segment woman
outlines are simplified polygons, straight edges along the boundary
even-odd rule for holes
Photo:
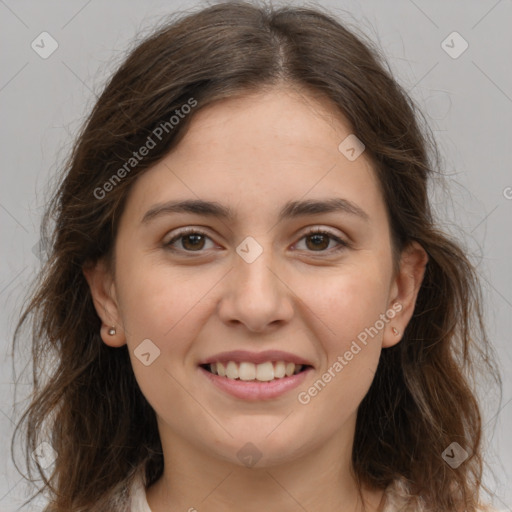
[[[36,366],[55,357],[58,365],[47,368],[48,380],[38,384],[31,404],[20,424],[27,428],[28,454],[41,448],[41,432],[49,431],[45,450],[54,456],[47,468],[38,463],[50,501],[46,511],[291,510],[399,511],[483,511],[479,502],[482,468],[480,412],[469,377],[477,360],[494,373],[481,320],[478,283],[473,268],[458,245],[435,226],[427,195],[428,180],[435,171],[435,144],[421,131],[412,102],[388,73],[372,45],[317,8],[259,8],[247,3],[225,3],[201,10],[163,26],[134,49],[104,89],[80,135],[45,219],[56,218],[49,259],[36,294],[19,322],[34,321],[33,350]]]

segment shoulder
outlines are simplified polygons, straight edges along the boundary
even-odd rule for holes
[[[428,512],[423,501],[420,497],[415,496],[410,493],[409,488],[405,480],[397,479],[387,487],[384,496],[384,507],[381,512]]]
[[[408,484],[403,480],[396,480],[385,490],[385,502],[382,512],[430,512],[421,497],[415,496],[410,493]],[[478,512],[502,512],[486,504],[481,504],[478,509]]]
[[[144,480],[140,472],[133,480],[130,487],[130,499],[129,501],[130,505],[129,512],[151,512],[146,497],[145,485]]]

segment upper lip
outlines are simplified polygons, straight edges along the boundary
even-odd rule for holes
[[[242,350],[235,350],[222,352],[209,357],[199,362],[199,365],[209,364],[219,362],[224,362],[233,361],[238,363],[243,362],[251,362],[255,364],[263,363],[269,361],[278,361],[291,362],[300,365],[304,365],[313,366],[310,362],[303,358],[294,354],[288,352],[277,350],[270,350],[259,352],[253,352]]]

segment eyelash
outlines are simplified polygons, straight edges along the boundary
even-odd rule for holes
[[[337,247],[329,249],[317,251],[307,251],[314,253],[336,253],[351,246],[348,242],[343,240],[329,231],[319,228],[315,228],[302,235],[299,241],[310,236],[318,234],[325,235],[339,244]],[[188,235],[194,234],[203,236],[207,238],[211,239],[207,233],[196,228],[186,228],[164,244],[165,248],[173,252],[183,252],[191,254],[195,253],[200,254],[206,251],[203,250],[195,251],[188,251],[184,249],[177,249],[172,246],[175,242]]]

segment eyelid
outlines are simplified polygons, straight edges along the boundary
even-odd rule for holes
[[[201,235],[215,243],[213,239],[204,228],[200,227],[192,227],[188,226],[190,227],[179,228],[176,232],[168,241],[163,244],[165,248],[174,252],[178,252],[190,254],[194,254],[195,253],[200,254],[206,252],[205,250],[197,251],[188,251],[181,249],[174,249],[171,245],[183,237],[190,234],[196,234]]]
[[[318,226],[313,227],[308,227],[300,236],[298,240],[294,245],[301,241],[303,238],[317,234],[327,235],[338,244],[338,246],[327,250],[321,251],[307,251],[308,253],[313,254],[317,253],[320,255],[324,254],[329,255],[341,250],[346,249],[351,247],[351,243],[347,239],[336,233],[331,230],[330,228]]]
[[[351,243],[336,233],[335,233],[329,228],[318,226],[306,228],[299,236],[298,240],[293,244],[295,245],[304,238],[316,234],[323,234],[328,236],[338,244],[338,246],[327,250],[319,251],[306,251],[312,254],[318,253],[319,255],[326,254],[331,254],[343,249],[351,247]],[[170,240],[164,243],[164,247],[174,252],[192,255],[194,254],[201,255],[209,250],[187,251],[183,249],[174,249],[171,245],[183,237],[189,234],[196,234],[201,235],[209,239],[215,243],[213,239],[203,227],[192,227],[190,226],[179,229]]]

